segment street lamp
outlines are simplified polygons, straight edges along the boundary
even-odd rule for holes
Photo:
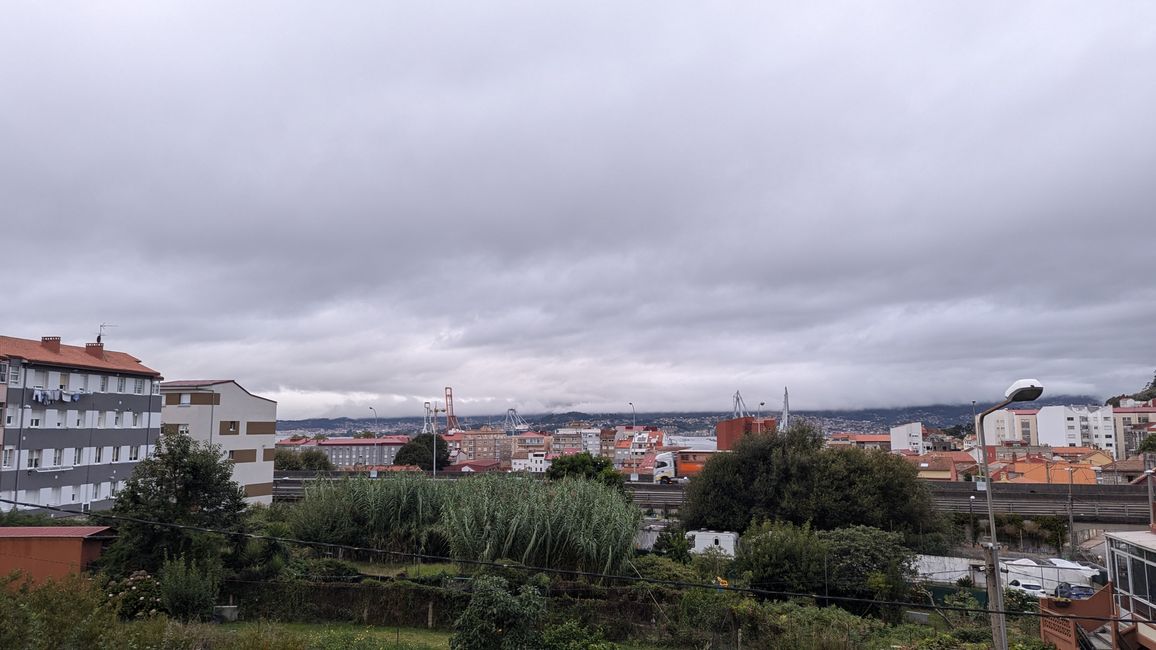
[[[1070,560],[1076,560],[1076,536],[1074,527],[1073,488],[1073,477],[1076,468],[1069,465],[1066,469],[1069,478],[1068,503],[1069,530]]]
[[[757,432],[761,433],[762,426],[763,420],[762,421],[761,411],[766,402],[760,402],[759,405],[757,423],[758,421]]]
[[[1153,507],[1153,493],[1152,476],[1156,471],[1153,469],[1146,469],[1144,473],[1146,479],[1148,498],[1148,507],[1150,518],[1150,531],[1156,531],[1156,511]]]
[[[636,414],[635,407],[632,401],[627,403],[630,405],[632,410],[632,429],[636,427]]]
[[[369,410],[373,411],[374,417],[374,429],[375,437],[379,430],[378,425],[378,415],[376,409],[370,405]]]
[[[972,494],[969,498],[969,525],[971,530],[971,534],[973,541],[971,546],[975,547],[978,536],[976,529],[976,523],[973,510],[976,497]]]
[[[996,650],[1008,650],[1005,616],[1003,612],[1004,605],[1003,591],[1000,579],[1000,568],[997,536],[992,494],[993,483],[988,465],[984,432],[983,421],[986,416],[1014,402],[1034,401],[1043,393],[1042,383],[1035,379],[1021,379],[1013,383],[1005,392],[1005,400],[980,414],[976,423],[977,441],[980,447],[981,468],[984,475],[986,502],[988,512],[992,571],[989,579],[992,583],[992,599],[994,612],[992,616],[993,644]]]

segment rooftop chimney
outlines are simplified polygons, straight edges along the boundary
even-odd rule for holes
[[[44,348],[52,352],[59,353],[60,351],[60,337],[42,337],[41,343]]]
[[[98,358],[103,359],[104,349],[102,343],[99,342],[95,343],[86,343],[86,352],[91,355]]]

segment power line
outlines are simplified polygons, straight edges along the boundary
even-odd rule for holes
[[[1059,619],[1133,623],[1133,619],[1001,610],[874,599],[845,596],[832,596],[801,592],[769,590],[753,587],[725,586],[709,583],[696,583],[569,569],[531,566],[391,550],[283,537],[143,519],[121,515],[98,513],[85,513],[60,507],[35,504],[0,498],[0,502],[20,506],[33,507],[71,514],[85,514],[91,517],[123,521],[200,532],[235,536],[252,539],[367,553],[375,553],[417,560],[424,560],[529,571],[534,572],[630,582],[638,582],[687,589],[705,589],[768,596],[866,604],[894,607],[908,607],[949,611]],[[276,580],[267,580],[265,584],[277,584]],[[349,583],[359,586],[363,583]]]

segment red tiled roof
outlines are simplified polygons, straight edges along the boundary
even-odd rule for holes
[[[499,465],[500,461],[497,459],[478,459],[480,460],[467,461],[450,465],[445,467],[443,471],[452,472],[459,472],[468,467],[471,471],[482,471],[492,469],[496,469]]]
[[[280,440],[276,442],[276,446],[292,446],[315,445],[317,441],[307,438],[301,438],[299,439],[290,439]]]
[[[102,345],[99,349],[99,355],[89,353],[87,347],[59,344],[59,351],[54,351],[38,341],[5,336],[0,336],[0,357],[15,357],[50,365],[129,373],[155,377],[159,377],[160,373],[143,365],[140,360],[124,352],[104,350]]]
[[[891,438],[889,434],[853,434],[850,439],[859,442],[890,442]]]
[[[1137,407],[1113,407],[1113,413],[1156,413],[1156,406],[1141,406]]]
[[[42,526],[40,527],[0,527],[0,538],[87,538],[111,530],[108,526]]]
[[[220,379],[218,380],[180,380],[166,381],[161,383],[161,388],[190,388],[217,385],[234,381],[230,379]]]

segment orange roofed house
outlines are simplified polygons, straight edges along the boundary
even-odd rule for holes
[[[58,578],[77,573],[86,568],[101,555],[104,546],[112,537],[108,526],[47,526],[43,527],[0,527],[0,577],[17,570],[34,583],[39,583],[50,578]]]
[[[21,502],[21,509],[53,506],[79,510],[110,508],[114,494],[130,476],[137,463],[150,454],[160,433],[161,415],[160,374],[129,354],[105,349],[100,341],[79,346],[65,345],[59,337],[44,337],[38,341],[0,335],[0,400],[3,404],[3,417],[0,421],[0,498]],[[0,510],[11,510],[14,504],[0,503]]]

